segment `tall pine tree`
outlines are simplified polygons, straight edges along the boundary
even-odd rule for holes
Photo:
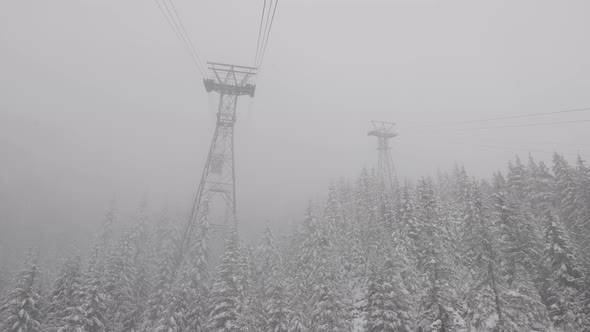
[[[41,326],[39,321],[41,314],[38,303],[39,296],[35,289],[35,283],[39,276],[39,272],[37,266],[38,255],[35,251],[31,251],[28,256],[25,264],[25,268],[19,274],[15,287],[4,300],[0,307],[0,331],[5,332],[36,332],[41,331]]]
[[[209,318],[206,324],[206,330],[214,332],[245,332],[246,328],[243,324],[241,309],[241,303],[239,279],[239,265],[240,257],[239,252],[240,246],[237,225],[234,225],[229,237],[225,245],[225,250],[216,280],[213,286],[209,305],[210,311]]]

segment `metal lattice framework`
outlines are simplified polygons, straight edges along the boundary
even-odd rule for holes
[[[204,210],[204,205],[208,205],[211,213],[211,226],[215,229],[228,229],[232,223],[237,222],[236,213],[235,167],[234,142],[234,125],[236,121],[236,112],[238,97],[244,95],[255,96],[255,85],[253,81],[257,72],[256,68],[236,65],[208,62],[208,68],[211,72],[211,78],[204,78],[204,84],[207,92],[219,92],[219,100],[216,127],[200,182],[193,205],[186,236],[188,238],[199,219],[199,212]],[[223,211],[213,211],[215,209]]]
[[[394,189],[394,181],[397,176],[390,152],[389,140],[399,135],[393,130],[395,124],[390,122],[376,121],[372,121],[373,128],[374,129],[368,132],[368,136],[375,136],[378,140],[378,156],[377,175],[390,191]]]

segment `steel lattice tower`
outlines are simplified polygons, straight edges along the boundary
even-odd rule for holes
[[[396,174],[390,151],[389,140],[399,135],[393,130],[394,123],[378,121],[372,121],[373,128],[374,129],[368,132],[368,136],[375,136],[378,140],[378,155],[377,176],[385,185],[390,192],[394,189],[394,181],[396,178]]]
[[[238,97],[245,95],[254,96],[255,88],[253,81],[257,72],[257,68],[218,63],[208,62],[208,68],[211,72],[211,78],[204,78],[204,85],[207,92],[217,92],[219,96],[219,103],[217,113],[216,127],[200,182],[193,205],[184,240],[189,240],[192,230],[199,219],[199,213],[204,211],[204,205],[208,205],[211,216],[211,226],[216,229],[227,230],[232,224],[237,222],[236,213],[235,163],[234,144],[234,125],[236,121],[236,112]]]

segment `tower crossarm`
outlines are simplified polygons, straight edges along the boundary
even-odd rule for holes
[[[377,130],[373,130],[368,132],[368,136],[374,136],[382,138],[393,138],[397,136],[398,134],[394,132],[385,132]]]
[[[221,94],[234,95],[234,96],[247,95],[254,97],[256,85],[252,82],[257,72],[257,68],[212,62],[208,62],[208,69],[212,72],[212,77],[204,79],[204,84],[207,92],[215,91]]]
[[[398,135],[393,129],[395,123],[389,122],[380,121],[376,121],[372,121],[373,128],[374,129],[368,132],[368,136],[374,136],[387,139],[396,137]]]

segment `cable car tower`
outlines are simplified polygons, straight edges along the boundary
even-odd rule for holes
[[[188,229],[185,235],[187,239],[198,222],[200,217],[199,213],[205,210],[210,211],[210,224],[213,229],[224,231],[230,229],[233,223],[237,223],[236,212],[235,168],[234,139],[234,125],[236,121],[236,112],[238,97],[246,95],[254,97],[256,87],[253,81],[257,73],[258,68],[211,62],[207,62],[211,77],[203,79],[205,88],[208,93],[215,92],[219,93],[219,103],[216,116],[217,116],[216,127],[191,212]],[[203,205],[208,205],[206,210]]]
[[[378,140],[378,156],[377,175],[390,193],[393,192],[394,186],[397,176],[390,152],[389,140],[399,135],[393,130],[394,123],[379,121],[371,121],[374,129],[368,132],[368,136],[375,136]]]

